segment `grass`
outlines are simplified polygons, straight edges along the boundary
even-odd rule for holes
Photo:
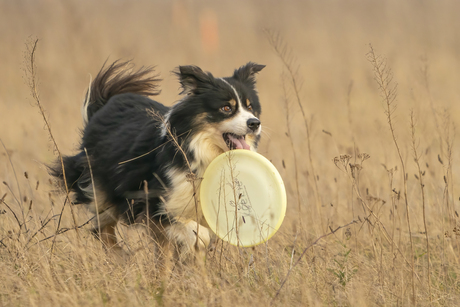
[[[282,5],[278,2],[238,1],[237,5],[224,2],[139,2],[105,1],[95,5],[87,1],[54,1],[34,3],[25,0],[0,2],[4,17],[0,21],[2,75],[0,79],[0,202],[0,306],[76,305],[100,306],[151,305],[241,306],[260,305],[336,306],[425,305],[455,306],[460,298],[459,144],[456,130],[460,117],[457,86],[460,81],[457,37],[459,4],[453,2],[385,1],[300,1]],[[79,110],[90,78],[107,58],[133,58],[138,65],[157,65],[156,71],[162,72],[162,93],[159,100],[169,105],[178,100],[178,82],[169,72],[179,65],[196,64],[218,76],[230,75],[234,69],[251,60],[268,66],[258,75],[258,89],[263,107],[262,122],[264,133],[259,151],[273,162],[283,177],[288,195],[288,212],[280,231],[265,245],[245,249],[218,242],[217,248],[190,265],[176,268],[168,278],[160,276],[153,243],[143,228],[119,226],[116,232],[129,256],[122,259],[111,254],[85,229],[92,216],[82,208],[73,205],[75,222],[65,195],[57,194],[44,166],[61,153],[68,154],[77,146],[82,121]],[[38,108],[23,70],[25,43],[30,34],[40,39],[36,55],[36,90],[42,109]],[[272,29],[283,41],[269,40],[264,28]]]

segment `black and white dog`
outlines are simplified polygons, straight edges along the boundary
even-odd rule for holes
[[[127,224],[142,223],[148,225],[157,242],[165,249],[173,242],[179,255],[184,255],[197,248],[205,248],[209,243],[211,238],[202,215],[199,199],[199,185],[204,172],[211,161],[223,152],[234,149],[244,149],[256,151],[261,132],[260,114],[261,108],[255,86],[255,74],[265,67],[251,62],[234,71],[231,77],[217,78],[195,66],[181,66],[174,72],[178,77],[185,96],[171,108],[146,97],[159,94],[157,87],[158,79],[152,75],[154,68],[142,68],[133,72],[130,63],[117,61],[108,67],[103,67],[88,89],[83,110],[85,125],[78,155],[64,157],[64,172],[59,161],[51,169],[51,173],[74,194],[74,203],[87,205],[94,214],[93,232],[110,248],[117,247],[115,228],[119,220]]]

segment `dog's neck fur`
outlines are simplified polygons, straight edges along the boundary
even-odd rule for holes
[[[221,148],[215,145],[216,140],[217,131],[208,130],[199,132],[193,135],[178,136],[178,142],[183,144],[181,149],[186,153],[187,157],[182,157],[188,161],[189,169],[185,169],[176,167],[170,168],[166,174],[173,190],[169,191],[165,204],[165,213],[171,215],[177,220],[187,221],[192,220],[201,221],[202,224],[206,222],[202,218],[199,190],[202,178],[206,169],[212,161],[219,155],[224,152]],[[170,124],[169,120],[174,111],[176,104],[165,116],[162,126],[162,132],[163,136],[167,136],[168,130],[175,127],[168,127]],[[189,138],[186,142],[180,142],[181,137]],[[177,155],[183,155],[179,151]]]

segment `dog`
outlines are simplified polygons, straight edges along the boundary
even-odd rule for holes
[[[107,248],[119,248],[115,230],[119,221],[128,224],[145,224],[149,232],[162,249],[167,250],[173,245],[177,255],[183,256],[208,247],[211,239],[207,224],[202,215],[199,197],[200,182],[207,167],[214,158],[227,151],[235,149],[257,150],[262,128],[260,120],[261,108],[256,87],[256,74],[266,66],[250,62],[234,71],[232,77],[218,78],[196,66],[180,66],[173,72],[178,78],[184,97],[170,108],[147,97],[159,95],[158,84],[159,80],[152,67],[143,67],[134,71],[131,62],[116,61],[110,65],[104,64],[87,91],[82,111],[84,122],[81,144],[76,155],[63,157],[63,163],[58,161],[50,167],[50,172],[67,191],[72,192],[73,203],[86,205],[94,215],[91,231],[100,239]]]

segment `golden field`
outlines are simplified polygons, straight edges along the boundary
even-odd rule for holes
[[[0,301],[0,306],[178,306],[185,305],[208,306],[424,306],[429,305],[456,306],[460,298],[460,181],[458,125],[460,121],[460,18],[460,3],[453,1],[312,1],[122,1],[0,0],[0,165]],[[36,59],[39,96],[59,151],[70,155],[78,145],[82,122],[80,110],[87,86],[106,60],[131,59],[138,65],[155,65],[163,80],[158,100],[169,106],[179,100],[179,84],[170,72],[179,65],[195,64],[217,76],[227,76],[249,60],[268,66],[257,76],[264,132],[259,152],[271,160],[283,177],[288,195],[288,212],[282,227],[267,244],[245,249],[219,242],[215,250],[166,276],[160,276],[153,254],[154,245],[140,228],[119,226],[119,236],[129,257],[117,259],[83,228],[74,231],[71,211],[49,178],[45,166],[58,157],[39,109],[28,88],[26,41],[39,38]],[[91,218],[84,209],[74,206],[78,226]],[[273,47],[286,48],[281,57]],[[372,65],[371,43],[377,62]]]

